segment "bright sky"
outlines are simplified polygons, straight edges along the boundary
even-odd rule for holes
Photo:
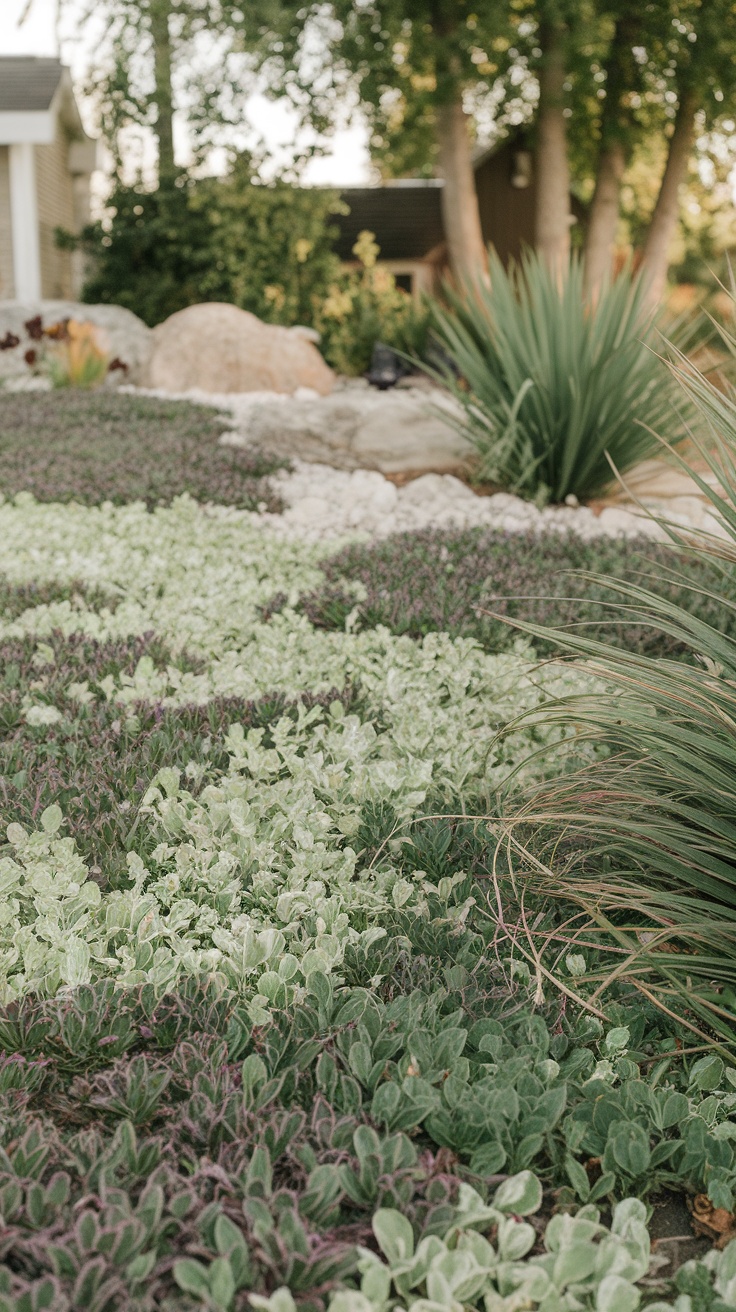
[[[56,0],[32,0],[30,14],[21,28],[18,23],[27,0],[0,0],[0,54],[55,55],[59,53],[55,28]],[[365,183],[370,172],[365,129],[357,125],[339,130],[331,140],[328,153],[310,163],[304,179],[312,184],[347,185]],[[284,103],[272,102],[261,96],[254,96],[248,103],[247,112],[250,125],[262,137],[277,158],[286,159],[296,134],[295,120]],[[78,88],[88,66],[90,48],[94,38],[89,31],[85,34],[80,33],[80,15],[86,6],[86,0],[65,0],[60,36],[62,58],[71,67]]]

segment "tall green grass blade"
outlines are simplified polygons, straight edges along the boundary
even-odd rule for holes
[[[626,652],[567,628],[557,640],[602,681],[600,697],[565,698],[536,714],[547,722],[577,729],[580,743],[597,746],[600,759],[548,783],[508,820],[508,833],[526,835],[528,868],[549,892],[574,902],[632,954],[623,974],[690,1023],[736,1048],[736,643],[715,627],[636,583],[604,580],[617,599],[611,613],[666,632],[694,654],[694,664]],[[705,421],[710,434],[710,447],[698,439],[718,486],[695,472],[694,478],[710,505],[719,536],[694,535],[671,524],[673,542],[690,544],[704,561],[714,546],[712,581],[701,594],[725,602],[718,585],[736,562],[736,394],[699,374],[675,351],[671,373]],[[528,634],[553,639],[553,632],[510,620]]]

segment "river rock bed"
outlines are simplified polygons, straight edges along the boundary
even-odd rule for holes
[[[636,489],[640,502],[616,500],[615,504],[580,505],[571,497],[568,504],[542,507],[509,493],[479,494],[460,477],[448,472],[422,472],[400,485],[379,469],[339,467],[314,458],[314,444],[310,444],[308,460],[300,458],[299,438],[291,416],[295,407],[313,406],[318,396],[309,389],[298,389],[293,396],[264,392],[215,394],[191,389],[175,398],[210,405],[227,415],[230,426],[219,439],[224,445],[247,446],[254,440],[250,419],[267,409],[284,412],[284,432],[290,436],[280,452],[290,457],[291,468],[274,476],[271,483],[287,507],[282,515],[263,512],[258,518],[274,533],[314,541],[358,534],[383,537],[393,533],[440,526],[496,528],[505,532],[553,531],[574,532],[587,539],[603,536],[649,537],[661,541],[668,536],[660,521],[721,535],[705,499],[681,495],[647,497],[645,489]],[[368,388],[361,381],[351,380],[342,386],[350,400]],[[171,394],[152,389],[124,389],[175,400]],[[400,462],[395,460],[391,475],[401,475]],[[408,463],[405,473],[413,475],[417,468]]]

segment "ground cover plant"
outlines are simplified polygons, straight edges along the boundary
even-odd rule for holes
[[[595,306],[585,300],[582,263],[572,261],[562,281],[540,255],[528,252],[518,267],[508,270],[491,251],[489,284],[480,283],[462,295],[449,292],[450,308],[436,310],[437,337],[453,365],[441,374],[463,408],[462,430],[478,450],[477,476],[530,500],[562,502],[570,494],[584,500],[601,494],[614,480],[612,465],[621,473],[643,459],[660,454],[659,435],[673,441],[685,432],[674,408],[675,393],[665,365],[659,357],[663,342],[652,330],[643,284],[625,272],[600,291]]]
[[[647,655],[689,657],[688,644],[649,624],[641,624],[612,610],[620,595],[608,580],[627,581],[646,586],[727,634],[733,633],[736,625],[732,604],[736,596],[736,580],[733,569],[645,539],[624,541],[603,537],[586,543],[574,533],[510,534],[488,529],[427,529],[369,543],[353,543],[320,564],[326,582],[300,598],[299,609],[318,627],[343,628],[347,620],[354,627],[387,626],[393,632],[418,639],[436,630],[476,639],[488,651],[509,650],[519,635],[505,620],[518,619],[557,630],[555,641],[535,634],[535,649],[545,656],[564,647],[566,631],[611,641],[625,649]],[[287,601],[284,593],[273,599],[264,613],[271,614]]]
[[[224,419],[210,408],[106,392],[90,395],[72,388],[61,396],[45,393],[4,393],[0,413],[0,493],[6,497],[29,491],[38,501],[78,501],[91,506],[109,500],[117,504],[140,499],[150,507],[167,503],[184,492],[200,500],[255,509],[260,505],[272,510],[280,507],[265,478],[284,462],[242,449],[217,446]]]
[[[729,1061],[622,980],[595,999],[596,951],[569,924],[570,908],[526,895],[496,855],[500,799],[593,761],[595,749],[541,715],[566,695],[607,695],[598,676],[539,656],[525,637],[500,644],[481,630],[465,558],[470,547],[489,575],[512,577],[513,549],[507,541],[450,532],[378,547],[313,545],[272,532],[228,496],[171,496],[172,481],[142,497],[140,470],[120,465],[115,499],[105,495],[103,449],[85,498],[45,500],[18,489],[0,504],[0,1286],[1,1312],[91,1311],[384,1312],[388,1309],[607,1312],[643,1307],[708,1312],[736,1306],[734,1079]],[[365,610],[324,620],[324,590],[363,584]],[[685,1234],[691,1210],[702,1233],[684,1246],[657,1239],[665,1201]],[[396,549],[417,572],[417,614],[398,622],[406,585],[394,564]],[[594,558],[627,579],[636,568],[622,544],[596,545]],[[120,424],[130,404],[141,447],[161,415],[119,395]],[[525,948],[528,920],[556,946],[554,972]],[[458,587],[432,602],[428,577],[449,561]],[[553,559],[585,565],[574,543],[555,539]],[[532,577],[541,568],[529,541],[516,539]],[[693,624],[723,613],[704,601]]]
[[[609,1033],[592,1017],[554,1024],[557,1007],[532,1015],[523,988],[454,965],[437,978],[438,950],[398,947],[415,988],[397,987],[387,966],[397,964],[395,945],[366,963],[387,973],[371,990],[317,976],[297,1009],[277,1011],[267,1026],[254,1028],[238,997],[196,984],[163,998],[149,987],[121,996],[109,987],[81,988],[74,996],[43,1004],[29,998],[0,1020],[3,1043],[18,1055],[2,1066],[4,1252],[10,1255],[4,1292],[18,1299],[51,1291],[57,1305],[122,1306],[247,1307],[249,1292],[288,1287],[303,1308],[351,1306],[335,1290],[361,1282],[370,1307],[381,1307],[380,1284],[365,1279],[379,1249],[393,1267],[403,1255],[390,1238],[405,1237],[403,1260],[422,1250],[427,1265],[396,1269],[398,1306],[414,1306],[427,1279],[448,1298],[439,1278],[473,1278],[460,1306],[477,1306],[480,1293],[500,1293],[499,1308],[519,1307],[519,1286],[533,1306],[636,1307],[635,1283],[649,1272],[647,1208],[629,1195],[684,1176],[697,1188],[710,1176],[729,1179],[717,1126],[727,1125],[728,1095],[712,1093],[720,1075],[701,1059],[682,1058],[656,1011],[619,1007]],[[695,1260],[676,1273],[677,1288],[699,1290],[703,1306],[716,1309],[734,1277],[728,1252],[716,1272]],[[594,1200],[614,1200],[612,1240]],[[482,1268],[440,1260],[441,1254],[469,1251]],[[597,1155],[598,1167],[573,1169],[580,1149]],[[654,1298],[672,1283],[660,1270],[647,1289]],[[566,1250],[574,1242],[575,1254],[556,1264],[543,1255]],[[658,1078],[647,1084],[638,1077],[651,1058]],[[603,1072],[610,1064],[621,1080],[617,1090]],[[492,1245],[461,1237],[490,1233]],[[657,1167],[645,1161],[650,1139]],[[521,1215],[537,1223],[517,1230]],[[550,1220],[553,1197],[563,1209]]]
[[[48,805],[59,804],[73,832],[78,849],[94,873],[111,886],[126,872],[127,837],[141,800],[162,766],[187,769],[199,788],[206,773],[223,772],[229,760],[223,744],[228,727],[235,721],[246,727],[267,727],[290,713],[297,717],[297,708],[282,695],[249,702],[237,697],[217,696],[201,704],[165,707],[156,702],[137,702],[121,717],[120,706],[91,690],[132,676],[142,661],[153,668],[167,665],[170,655],[151,634],[103,643],[76,633],[64,640],[57,632],[44,644],[29,636],[0,643],[0,726],[0,795],[4,811],[23,825],[32,826]],[[302,704],[327,706],[342,695],[330,692],[300,699]],[[188,662],[180,658],[178,668],[186,670]],[[343,695],[348,704],[356,698]]]

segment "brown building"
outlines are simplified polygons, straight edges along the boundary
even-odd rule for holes
[[[30,301],[74,297],[79,289],[81,274],[76,255],[56,247],[55,228],[77,231],[89,218],[89,178],[96,166],[97,143],[85,134],[73,92],[69,71],[58,60],[49,58],[0,56],[0,298]]]
[[[377,187],[349,188],[340,192],[350,212],[335,219],[339,232],[335,250],[347,266],[356,266],[353,247],[361,230],[373,232],[380,250],[380,263],[395,275],[398,285],[415,294],[432,290],[447,271],[447,251],[441,210],[442,180],[398,179]],[[476,187],[484,238],[504,262],[520,256],[525,246],[532,246],[534,241],[535,187],[531,154],[518,137],[478,154],[474,162]]]

